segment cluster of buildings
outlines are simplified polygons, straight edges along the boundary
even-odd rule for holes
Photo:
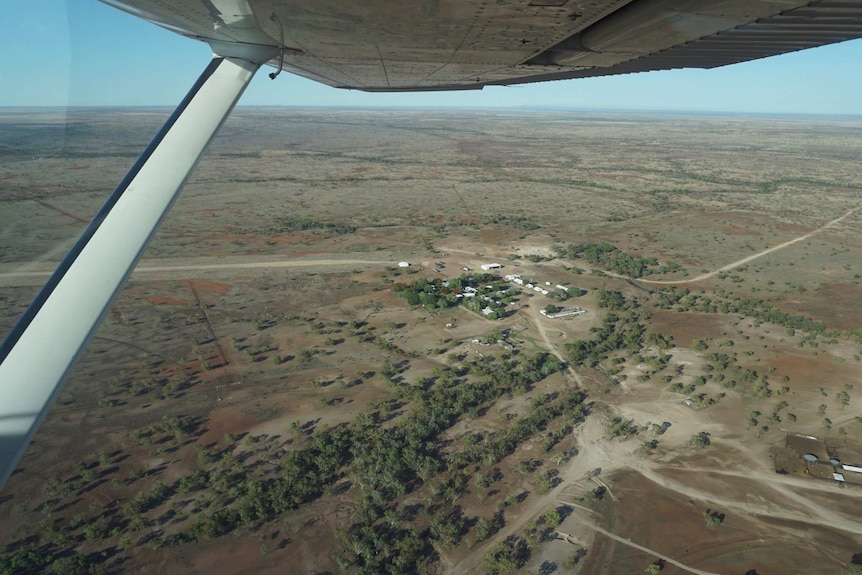
[[[825,441],[819,437],[790,433],[787,436],[785,446],[794,451],[801,457],[802,468],[798,470],[809,476],[824,479],[832,479],[838,482],[862,485],[862,455],[850,447],[846,441]],[[860,464],[848,464],[843,461],[860,461]]]
[[[529,290],[532,290],[543,295],[549,295],[550,291],[548,288],[559,290],[568,294],[569,288],[560,284],[553,285],[551,281],[545,281],[543,287],[538,281],[536,284],[532,283],[525,283],[521,275],[512,274],[504,276],[505,281],[510,281]]]
[[[480,310],[483,315],[488,316],[495,315],[505,304],[501,301],[487,294],[496,288],[490,286],[485,286],[484,290],[469,286],[465,287],[456,297],[463,300],[479,297],[486,303]],[[565,294],[569,294],[570,288],[564,285],[545,281],[543,286],[540,282],[526,282],[520,274],[509,274],[504,276],[505,281],[546,296],[551,295],[552,291],[556,290],[563,293],[558,295],[559,299],[565,299]],[[575,306],[563,308],[554,313],[549,313],[543,309],[540,313],[550,318],[562,318],[582,315],[587,313],[584,308]],[[500,263],[485,263],[480,266],[482,270],[486,272],[503,268]],[[442,286],[448,286],[449,281],[444,281]],[[491,295],[499,295],[504,292],[497,292]],[[466,272],[469,268],[463,268]]]

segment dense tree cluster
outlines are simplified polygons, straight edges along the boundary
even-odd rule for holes
[[[494,311],[489,317],[498,319],[506,316],[505,305],[515,293],[514,288],[496,280],[494,275],[488,274],[465,275],[445,281],[438,278],[431,280],[421,277],[410,284],[399,284],[393,287],[395,293],[406,300],[409,305],[420,305],[429,310],[440,310],[462,305],[479,314],[486,306]]]
[[[434,559],[435,553],[428,541],[447,546],[457,544],[466,527],[459,509],[450,506],[468,488],[472,465],[495,463],[515,450],[520,443],[544,429],[556,418],[567,415],[573,422],[585,416],[583,392],[572,389],[553,397],[533,402],[529,412],[504,430],[467,443],[465,448],[440,452],[439,435],[465,414],[476,414],[502,395],[528,391],[534,383],[563,368],[564,364],[551,354],[540,354],[519,361],[488,358],[470,363],[465,370],[438,367],[433,377],[414,385],[395,383],[397,396],[412,401],[414,407],[404,416],[384,428],[375,417],[362,418],[350,426],[354,434],[353,458],[347,473],[362,489],[363,509],[358,520],[340,538],[342,567],[361,573],[394,573],[417,572],[420,566]],[[390,501],[433,480],[431,490],[437,503],[426,528],[405,527],[399,523]]]
[[[607,242],[593,243],[570,244],[566,246],[553,246],[558,256],[570,259],[583,258],[592,264],[605,270],[610,271],[633,278],[639,278],[646,275],[672,272],[682,269],[679,265],[671,262],[660,267],[657,258],[649,258],[637,257],[627,254],[614,245]]]
[[[350,554],[350,560],[342,556],[338,558],[339,565],[344,571],[349,569],[361,575],[366,575],[416,573],[436,559],[436,553],[430,543],[427,530],[420,531],[410,528],[399,527],[397,522],[377,521],[384,516],[380,511],[380,507],[366,505],[362,510],[363,520],[347,531],[340,532],[336,542]]]
[[[639,430],[638,426],[633,419],[626,419],[619,417],[613,417],[608,423],[608,435],[612,438],[621,438],[625,439],[638,434]]]
[[[645,320],[635,298],[626,298],[620,291],[597,290],[597,301],[599,306],[613,310],[604,317],[602,327],[594,327],[589,330],[596,335],[590,340],[580,340],[566,344],[569,362],[574,365],[595,367],[602,360],[607,358],[611,352],[619,350],[635,353],[639,352],[643,346],[645,330]]]
[[[692,311],[705,313],[740,314],[748,316],[763,322],[767,322],[793,329],[800,329],[810,333],[820,334],[826,332],[827,326],[821,321],[802,316],[785,313],[757,298],[741,298],[722,292],[718,292],[712,296],[701,293],[695,293],[688,289],[662,288],[659,292],[657,307],[682,312]]]
[[[339,235],[352,233],[356,231],[356,227],[349,224],[342,223],[322,222],[299,216],[279,216],[270,228],[270,233],[275,234],[297,231],[318,230],[328,234]]]
[[[534,220],[521,215],[516,215],[498,214],[485,219],[485,224],[495,224],[501,226],[525,231],[529,231],[541,228]]]
[[[515,535],[511,535],[504,541],[499,541],[485,557],[484,564],[492,574],[511,573],[523,566],[529,558],[529,548],[526,542],[522,538]]]

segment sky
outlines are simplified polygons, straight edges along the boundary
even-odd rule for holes
[[[373,94],[335,89],[285,73],[272,82],[263,70],[256,75],[239,105],[340,106],[522,107],[527,106],[570,107],[584,109],[662,110],[762,113],[862,114],[862,39],[849,42],[712,70],[682,70],[544,83],[515,87],[490,87],[481,91],[403,94]],[[174,106],[179,102],[212,57],[207,45],[182,37],[93,0],[6,0],[0,25],[0,106]]]

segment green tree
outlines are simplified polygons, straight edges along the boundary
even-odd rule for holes
[[[706,527],[718,527],[723,523],[725,516],[721,513],[708,509],[704,512],[703,516]]]
[[[483,517],[480,517],[477,522],[476,531],[476,536],[479,541],[485,540],[493,534],[495,530],[492,522],[487,519]]]
[[[117,544],[118,548],[123,551],[126,551],[134,547],[134,542],[132,538],[127,535],[123,535],[120,539]]]
[[[558,511],[556,509],[548,511],[544,516],[544,520],[550,526],[554,528],[558,527],[561,523],[562,519]]]
[[[710,444],[710,434],[707,432],[699,432],[691,437],[689,443],[692,447],[704,448]]]

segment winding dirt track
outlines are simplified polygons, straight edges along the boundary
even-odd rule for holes
[[[778,509],[749,500],[739,500],[727,498],[720,495],[657,473],[658,466],[638,462],[630,466],[649,480],[665,488],[692,498],[710,501],[727,509],[733,509],[743,513],[806,523],[813,523],[862,536],[862,524],[825,508],[792,488],[825,492],[846,498],[862,500],[862,493],[854,490],[840,490],[834,485],[809,480],[805,481],[792,477],[769,473],[756,469],[747,469],[743,472],[731,470],[720,470],[709,468],[698,469],[688,466],[679,470],[691,472],[699,472],[705,475],[734,476],[759,483],[800,505],[803,509]],[[665,465],[660,468],[666,471],[673,468]]]
[[[764,256],[810,238],[834,226],[862,208],[862,206],[857,206],[839,217],[814,230],[798,237],[774,246],[757,253],[731,263],[717,269],[700,275],[690,279],[674,280],[655,280],[641,279],[633,280],[642,283],[660,285],[671,285],[692,283],[708,279],[718,274],[738,267]],[[626,276],[605,272],[609,275],[624,279],[628,279]]]
[[[716,573],[700,570],[686,565],[670,557],[666,556],[646,547],[636,544],[629,540],[616,535],[596,525],[589,523],[582,523],[582,525],[603,535],[618,542],[658,558],[681,569],[697,575],[721,575]]]

